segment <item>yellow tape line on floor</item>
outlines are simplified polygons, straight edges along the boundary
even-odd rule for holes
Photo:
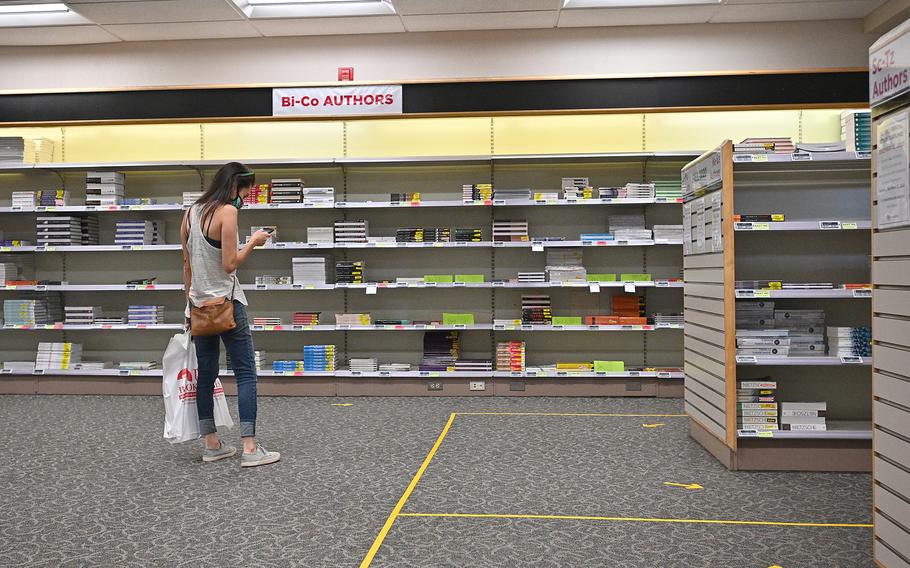
[[[537,412],[458,412],[457,415],[462,416],[546,416],[569,417],[686,417],[688,414],[647,414],[625,413],[559,413]]]
[[[699,524],[718,524],[764,526],[815,527],[842,528],[871,528],[873,524],[851,523],[823,523],[801,522],[752,521],[713,519],[681,519],[659,518],[617,517],[593,516],[550,515],[504,514],[474,514],[452,513],[400,513],[400,517],[449,518],[515,519],[562,520],[607,521],[625,522]]]
[[[447,422],[432,448],[429,452],[424,461],[414,476],[409,485],[390,514],[384,525],[367,554],[361,563],[359,568],[366,568],[370,565],[388,533],[414,489],[436,453],[447,434],[457,414],[452,412]]]

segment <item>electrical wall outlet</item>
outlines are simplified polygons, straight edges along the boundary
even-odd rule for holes
[[[485,381],[471,381],[469,385],[469,389],[472,391],[484,391],[485,389]]]
[[[428,390],[431,391],[439,391],[443,390],[443,386],[441,382],[437,382],[433,381],[435,382],[428,382]]]

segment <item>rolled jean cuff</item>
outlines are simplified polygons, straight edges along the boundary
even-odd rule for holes
[[[240,421],[240,437],[255,437],[256,433],[255,429],[256,425],[255,422],[248,422]]]
[[[199,431],[201,436],[216,433],[217,431],[214,419],[199,419]]]

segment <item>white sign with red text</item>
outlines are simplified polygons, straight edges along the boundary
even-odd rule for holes
[[[310,116],[345,115],[402,114],[402,85],[365,85],[363,86],[295,88],[273,88],[273,116]]]
[[[869,74],[870,104],[874,106],[910,89],[910,25],[906,23],[886,34],[870,48],[869,61]]]

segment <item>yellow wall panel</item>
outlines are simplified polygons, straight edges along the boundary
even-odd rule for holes
[[[840,117],[841,109],[809,109],[803,111],[803,137],[802,142],[815,143],[836,141],[841,139],[840,124]]]
[[[648,113],[646,123],[646,147],[648,151],[664,151],[685,150],[706,151],[716,146],[729,137],[735,144],[748,137],[791,137],[795,143],[799,138],[799,110],[770,110],[768,111],[726,111],[704,112]]]
[[[200,126],[194,122],[186,124],[157,124],[78,126],[66,127],[66,162],[114,162],[135,161],[200,160]]]
[[[342,157],[344,152],[344,126],[342,121],[274,121],[269,122],[214,123],[204,125],[204,159],[211,160],[287,159],[320,159]]]
[[[54,144],[54,154],[53,161],[57,162],[62,161],[62,131],[60,127],[16,127],[12,128],[0,128],[0,137],[22,137],[27,139],[42,138],[51,140]]]
[[[356,158],[367,157],[446,156],[453,155],[490,155],[490,118],[476,117],[465,118],[454,117],[452,118],[424,118],[377,120],[356,120],[347,122],[347,156]]]
[[[494,117],[494,153],[498,155],[556,153],[642,152],[642,114],[637,114],[527,116]]]

